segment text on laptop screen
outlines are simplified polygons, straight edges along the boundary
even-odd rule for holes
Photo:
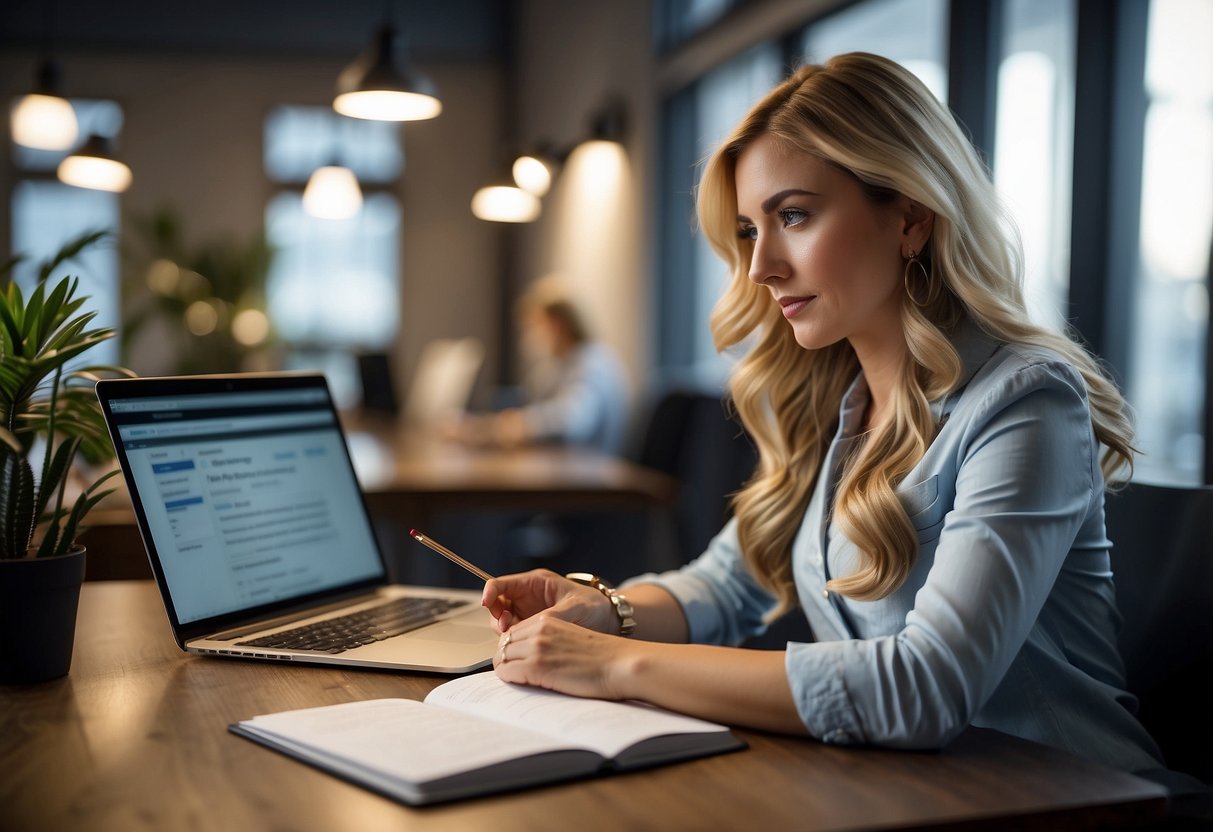
[[[382,566],[334,413],[322,388],[292,390],[222,393],[112,400],[110,405],[180,623],[186,623],[381,576]]]

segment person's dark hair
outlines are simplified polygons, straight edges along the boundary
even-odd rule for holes
[[[555,321],[568,335],[574,344],[581,344],[589,340],[589,334],[582,315],[570,301],[563,299],[551,299],[540,302],[537,306],[538,311]]]

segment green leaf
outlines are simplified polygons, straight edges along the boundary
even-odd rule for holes
[[[72,438],[61,442],[54,454],[46,463],[41,480],[38,485],[35,509],[36,516],[41,517],[45,511],[51,495],[58,490],[61,483],[65,481],[66,475],[79,447],[81,440],[77,438]]]
[[[14,312],[14,304],[11,297],[14,292],[20,293],[15,283],[11,283],[5,292],[0,293],[0,327],[3,331],[6,357],[21,354],[20,346],[22,342],[21,326],[17,316]],[[15,308],[20,311],[20,300]]]
[[[57,549],[54,553],[59,555],[66,554],[75,542],[77,532],[84,517],[91,509],[105,497],[112,493],[115,489],[108,489],[96,494],[98,487],[120,472],[116,469],[103,476],[86,489],[77,500],[60,534]]]
[[[0,526],[4,530],[0,540],[0,557],[11,558],[20,558],[24,556],[32,538],[36,516],[33,512],[34,502],[34,478],[28,461],[24,456],[6,452],[0,474]]]

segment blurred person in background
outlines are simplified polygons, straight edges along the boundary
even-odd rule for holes
[[[509,447],[537,443],[557,443],[587,447],[614,455],[622,450],[629,414],[629,392],[621,362],[610,348],[592,337],[583,316],[562,278],[553,275],[534,282],[516,305],[524,364],[523,389],[524,404],[495,413],[465,417],[455,429],[456,437],[472,443]]]

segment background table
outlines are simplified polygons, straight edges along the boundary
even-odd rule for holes
[[[67,678],[35,686],[0,687],[0,827],[6,830],[63,829],[114,830],[357,829],[527,830],[714,829],[842,829],[927,826],[950,823],[985,827],[1087,829],[1109,824],[1146,822],[1163,809],[1162,791],[1151,783],[995,732],[971,729],[942,753],[917,753],[841,748],[753,731],[737,731],[751,746],[745,751],[653,769],[422,809],[407,808],[227,733],[227,724],[259,713],[386,696],[422,698],[442,677],[202,658],[184,655],[174,645],[154,584],[136,581],[87,583],[82,594],[73,667]]]
[[[614,518],[654,515],[660,521],[677,494],[678,483],[667,475],[624,460],[582,448],[553,446],[535,446],[512,449],[472,448],[388,423],[350,417],[347,438],[352,458],[393,577],[402,582],[450,584],[461,578],[439,558],[428,558],[420,568],[410,568],[401,554],[413,551],[407,533],[411,527],[420,528],[443,540],[442,530],[455,528],[453,547],[474,545],[458,536],[471,522],[500,520],[504,513],[599,516],[609,525]],[[89,580],[152,577],[124,486],[100,508],[90,513],[82,540],[94,555],[88,562]],[[601,568],[593,563],[578,563],[578,568]],[[625,540],[645,535],[642,528]]]

